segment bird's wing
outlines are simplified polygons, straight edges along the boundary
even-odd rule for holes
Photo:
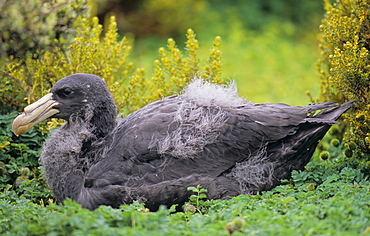
[[[144,202],[146,207],[153,211],[157,210],[161,204],[170,207],[174,204],[179,204],[180,206],[190,198],[188,197],[194,193],[188,190],[188,187],[197,186],[199,185],[208,190],[206,194],[208,199],[225,199],[239,194],[238,190],[239,188],[236,182],[221,176],[217,178],[205,175],[192,174],[185,177],[171,180],[163,181],[159,183],[151,184],[144,184],[140,186],[116,185],[107,185],[96,188],[83,188],[75,200],[86,208],[93,210],[97,208],[101,205],[109,205],[116,208],[123,204],[127,204],[131,203],[135,200],[142,202]]]
[[[87,178],[99,185],[97,181],[103,183],[126,184],[131,183],[136,186],[142,182],[151,183],[157,183],[163,181],[182,177],[192,174],[206,174],[212,176],[218,176],[232,168],[236,163],[244,160],[250,156],[255,154],[266,144],[294,134],[307,115],[307,109],[300,107],[292,107],[285,104],[255,104],[247,103],[243,106],[219,108],[213,107],[201,107],[186,104],[175,95],[153,103],[123,118],[113,135],[109,144],[110,148],[103,154],[104,158],[91,168]]]

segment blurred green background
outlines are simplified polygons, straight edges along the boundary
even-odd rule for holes
[[[310,100],[307,91],[315,98],[319,95],[320,85],[316,64],[319,54],[317,36],[319,32],[319,26],[324,13],[322,0],[180,0],[89,0],[89,4],[92,9],[91,14],[98,16],[102,24],[106,24],[111,14],[116,16],[120,34],[129,38],[133,45],[132,58],[137,66],[145,68],[147,72],[152,71],[154,61],[158,56],[158,47],[165,47],[168,38],[174,38],[181,50],[184,46],[186,29],[191,28],[196,32],[200,44],[199,57],[202,63],[206,58],[216,36],[221,36],[222,40],[223,65],[222,72],[223,78],[237,80],[240,95],[253,102],[282,102],[294,105],[306,105]]]

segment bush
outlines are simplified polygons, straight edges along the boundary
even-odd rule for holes
[[[51,194],[40,170],[38,160],[39,159],[41,146],[47,136],[45,132],[38,128],[34,128],[28,133],[19,137],[12,134],[11,125],[12,121],[18,115],[17,111],[3,115],[0,114],[0,192],[2,192],[1,201],[13,202],[17,201],[20,196],[22,196],[37,203],[44,202],[48,202],[51,197]]]
[[[197,55],[197,51],[199,46],[194,33],[190,28],[187,32],[187,40],[185,49],[187,54],[183,55],[172,38],[168,40],[168,50],[159,48],[160,59],[155,61],[155,70],[152,78],[146,78],[144,69],[135,67],[128,59],[131,48],[126,38],[120,40],[117,31],[115,17],[111,16],[106,34],[102,38],[102,27],[98,22],[97,18],[93,17],[91,21],[86,18],[77,18],[75,25],[76,36],[65,50],[57,47],[52,51],[47,51],[38,58],[18,58],[10,57],[6,59],[3,68],[3,77],[0,83],[1,90],[0,101],[4,111],[11,109],[20,110],[26,105],[41,97],[44,92],[50,89],[57,80],[71,74],[80,72],[96,74],[106,81],[120,111],[126,113],[136,110],[148,103],[159,99],[163,96],[179,92],[185,84],[197,74],[211,78],[213,82],[220,82],[221,65],[220,38],[216,38],[214,46],[210,53],[210,57],[205,65],[204,70],[200,70],[200,61]]]
[[[113,17],[106,36],[101,40],[101,36],[102,26],[98,24],[97,18],[93,18],[91,23],[87,18],[78,18],[76,21],[76,35],[65,50],[56,46],[53,51],[47,51],[38,58],[17,58],[11,57],[7,59],[3,70],[5,75],[1,83],[3,87],[1,102],[14,109],[19,110],[26,105],[38,99],[47,91],[48,91],[57,80],[74,73],[80,72],[96,74],[104,79],[113,87],[114,75],[121,69],[122,78],[130,73],[132,65],[126,61],[130,48],[126,40],[117,41],[118,35],[115,30],[115,22]]]
[[[45,1],[31,0],[12,1],[10,0],[0,0],[0,6],[2,13],[0,16],[0,26],[1,30],[0,35],[0,58],[11,56],[15,58],[36,57],[45,50],[50,50],[55,47],[64,47],[68,41],[72,39],[76,32],[74,30],[73,25],[78,16],[82,15],[86,12],[84,0]]]
[[[324,0],[326,13],[321,25],[320,46],[322,58],[318,63],[318,67],[321,77],[321,100],[334,100],[342,102],[355,99],[356,101],[352,111],[348,112],[343,116],[346,118],[346,124],[349,128],[348,132],[344,135],[347,145],[354,144],[357,146],[356,151],[358,155],[366,154],[370,154],[370,56],[369,52],[370,46],[370,6],[369,1],[362,0],[358,1],[340,1],[334,4],[330,4],[329,0]]]

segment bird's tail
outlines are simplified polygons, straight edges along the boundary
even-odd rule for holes
[[[292,170],[302,170],[306,164],[310,161],[313,154],[319,142],[325,135],[329,129],[334,124],[339,124],[335,121],[345,112],[350,109],[354,101],[350,101],[340,105],[333,105],[329,103],[324,103],[320,105],[326,105],[326,109],[322,110],[315,115],[312,115],[307,118],[305,123],[301,124],[295,135],[290,136],[278,143],[270,145],[276,145],[276,148],[271,148],[272,152],[269,155],[274,164],[274,177],[279,181],[282,179],[290,178]],[[319,104],[320,109],[322,109]]]
[[[308,105],[310,115],[306,118],[307,123],[308,122],[315,123],[330,124],[328,125],[337,124],[339,123],[335,121],[342,115],[342,114],[352,107],[352,104],[356,101],[354,100],[353,100],[340,105],[333,105],[337,102],[328,102],[316,104],[312,104]],[[319,110],[322,110],[318,113],[316,114],[314,113]]]
[[[246,161],[240,164],[234,169],[232,173],[242,188],[242,193],[253,194],[259,191],[269,190],[281,183],[280,180],[290,178],[292,170],[302,170],[311,158],[319,141],[324,137],[326,133],[333,124],[337,124],[336,120],[351,107],[354,101],[350,101],[341,105],[336,105],[332,102],[308,105],[310,114],[300,126],[295,134],[288,136],[284,139],[274,143],[269,143],[255,158],[251,157]],[[257,160],[258,165],[254,165]],[[321,111],[317,113],[320,109]]]

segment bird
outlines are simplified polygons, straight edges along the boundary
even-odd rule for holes
[[[40,161],[43,168],[46,181],[58,203],[70,198],[86,209],[94,210],[103,205],[115,208],[137,201],[143,203],[149,210],[156,211],[162,205],[169,207],[176,204],[179,208],[185,204],[193,193],[187,188],[198,186],[206,189],[207,199],[226,199],[243,194],[256,194],[270,190],[280,184],[282,179],[289,179],[293,170],[302,170],[310,160],[319,142],[331,126],[338,123],[337,119],[352,106],[353,100],[339,105],[335,102],[327,102],[312,104],[305,106],[292,106],[282,103],[253,103],[241,98],[238,94],[235,82],[222,85],[209,82],[200,78],[194,78],[180,93],[157,100],[123,117],[117,116],[117,108],[104,80],[94,74],[76,73],[65,77],[56,82],[49,93],[34,103],[25,107],[23,112],[14,119],[12,126],[14,134],[19,135],[26,133],[35,125],[49,118],[59,118],[67,121],[62,127],[51,131],[43,146]]]

